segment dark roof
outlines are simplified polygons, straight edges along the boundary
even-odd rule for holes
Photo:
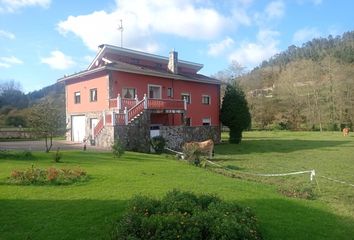
[[[166,70],[162,70],[154,69],[149,68],[135,65],[117,61],[98,68],[95,68],[91,70],[87,70],[68,76],[62,78],[58,80],[59,82],[77,78],[106,70],[111,70],[124,72],[144,75],[160,77],[180,80],[197,82],[215,84],[221,84],[222,81],[199,74],[191,74],[183,73],[175,74],[171,73]]]

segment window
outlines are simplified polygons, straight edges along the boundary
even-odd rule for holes
[[[90,89],[90,102],[96,102],[97,100],[97,89],[96,88],[94,89]]]
[[[152,99],[161,99],[161,86],[157,85],[150,85],[149,83],[148,88],[149,92],[147,93],[149,93],[148,97]]]
[[[75,92],[74,95],[74,102],[75,104],[79,104],[81,101],[81,97],[80,92]]]
[[[134,88],[123,88],[122,90],[122,94],[123,98],[128,99],[134,99],[136,94],[136,89]]]
[[[190,104],[191,102],[191,98],[189,93],[183,93],[181,94],[181,98],[182,100],[186,99],[187,104]]]
[[[173,88],[167,88],[167,96],[169,97],[173,97]]]
[[[202,124],[203,126],[207,126],[211,125],[211,121],[210,117],[208,118],[203,118],[202,120]]]
[[[202,95],[202,104],[204,104],[209,105],[210,103],[210,96],[208,95]]]

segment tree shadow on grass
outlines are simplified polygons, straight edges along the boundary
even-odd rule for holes
[[[0,200],[0,239],[7,239],[109,239],[113,224],[121,215],[127,205],[127,201],[121,200]],[[346,218],[340,217],[328,212],[308,206],[306,201],[297,203],[295,200],[280,199],[252,199],[239,202],[239,204],[251,207],[259,220],[264,239],[351,239],[354,234],[354,220],[350,218]]]
[[[113,224],[120,216],[126,206],[127,202],[120,200],[109,201],[91,200],[0,200],[0,239],[93,239],[109,239],[109,235],[112,229]]]
[[[258,219],[265,239],[339,239],[343,240],[348,239],[353,239],[354,233],[354,219],[349,217],[342,217],[313,207],[307,206],[308,202],[297,203],[296,201],[284,199],[251,199],[240,203],[241,205],[250,206],[254,211]]]
[[[319,149],[323,149],[327,148],[340,146],[348,143],[351,141],[330,141],[326,140],[322,141],[316,140],[296,140],[298,139],[290,140],[280,140],[268,139],[266,140],[252,140],[242,141],[241,144],[233,144],[225,143],[216,145],[215,152],[218,154],[239,154],[262,153],[288,153],[302,150]]]

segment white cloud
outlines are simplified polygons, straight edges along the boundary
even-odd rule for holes
[[[283,1],[282,0],[278,0],[276,1],[270,2],[266,7],[265,12],[266,14],[269,19],[276,18],[281,18],[284,16],[285,10],[285,5]]]
[[[44,8],[50,7],[49,6],[52,0],[0,0],[0,13],[3,12],[9,12],[11,13],[16,11],[22,8],[27,7],[34,6],[38,6]]]
[[[215,56],[217,56],[221,54],[231,47],[234,43],[234,41],[232,38],[228,37],[227,37],[221,41],[216,43],[212,43],[208,45],[208,55]]]
[[[154,52],[158,50],[158,43],[154,39],[157,34],[168,34],[192,39],[207,40],[214,39],[220,35],[231,23],[231,19],[221,14],[212,8],[206,7],[196,6],[194,0],[172,0],[168,1],[152,0],[148,1],[144,0],[138,0],[134,1],[128,0],[116,0],[116,10],[111,12],[101,11],[94,12],[90,14],[77,16],[70,16],[65,20],[58,23],[58,29],[61,34],[73,33],[80,38],[89,49],[96,50],[98,45],[104,43],[120,45],[120,31],[117,30],[121,18],[123,21],[123,46],[125,47],[143,50],[150,52]]]
[[[0,67],[7,68],[9,68],[13,66],[14,65],[23,64],[23,61],[14,56],[9,56],[11,57],[0,57]]]
[[[266,30],[260,30],[257,35],[257,41],[253,42],[243,42],[238,49],[234,50],[229,56],[229,60],[231,61],[235,60],[245,67],[251,68],[255,66],[260,64],[264,60],[266,60],[275,54],[279,52],[278,46],[279,42],[277,39],[279,32],[265,29]]]
[[[70,56],[66,56],[65,54],[60,51],[56,50],[57,51],[52,51],[49,57],[41,58],[41,63],[43,63],[48,64],[51,68],[59,70],[64,70],[69,68],[75,65],[76,64],[72,59]]]
[[[3,37],[3,38],[7,38],[11,40],[15,39],[15,35],[13,33],[3,30],[0,29],[0,38]]]
[[[317,6],[322,4],[323,2],[323,0],[297,0],[297,3],[301,5],[302,5],[308,2],[314,4],[312,5],[316,5]]]
[[[307,27],[302,29],[301,29],[295,32],[293,36],[293,42],[296,44],[301,44],[307,41],[312,40],[312,39],[320,36],[321,35],[320,31],[316,28],[311,28]]]

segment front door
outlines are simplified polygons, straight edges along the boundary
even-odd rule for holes
[[[148,98],[153,99],[161,99],[161,86],[159,85],[148,85]]]

